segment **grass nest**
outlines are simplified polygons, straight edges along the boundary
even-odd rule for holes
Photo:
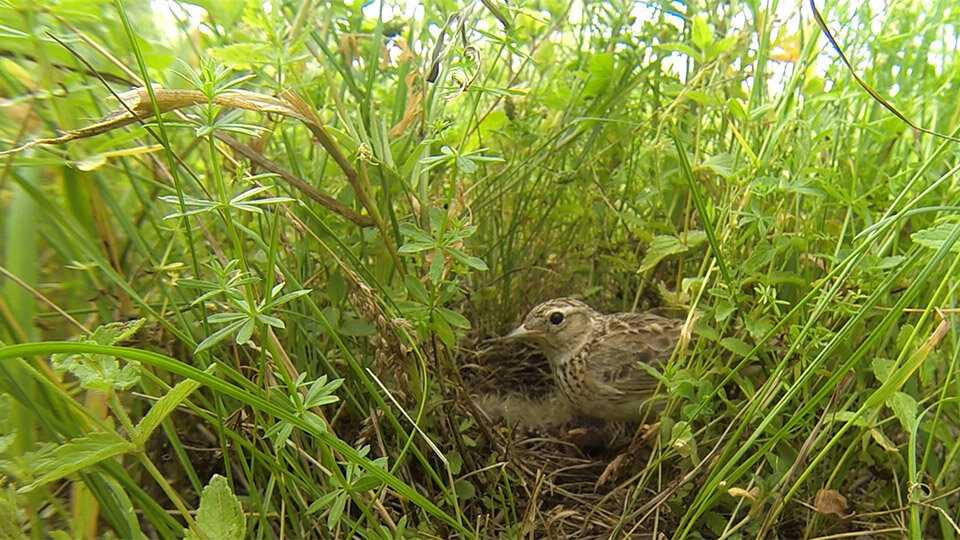
[[[538,350],[521,342],[474,338],[463,341],[458,363],[459,375],[466,390],[458,399],[457,408],[474,419],[476,433],[483,442],[473,449],[479,455],[494,455],[508,471],[514,516],[501,516],[505,509],[475,504],[473,522],[488,525],[487,536],[503,534],[509,523],[522,528],[521,533],[538,538],[652,538],[657,531],[671,530],[674,524],[668,512],[661,511],[654,520],[650,503],[655,493],[638,491],[629,478],[645,465],[659,425],[630,426],[612,422],[602,423],[578,417],[558,397],[547,359]],[[494,482],[503,482],[503,475],[485,475]]]
[[[447,423],[437,421],[432,435],[445,450],[456,449],[463,460],[459,478],[469,481],[474,493],[458,501],[466,522],[477,524],[485,538],[519,534],[540,538],[651,538],[654,525],[642,503],[650,500],[652,493],[637,493],[627,480],[649,458],[652,430],[614,423],[600,423],[579,418],[557,396],[547,360],[540,352],[521,342],[472,337],[462,342],[455,371],[444,378],[449,394],[432,418],[446,418]],[[186,412],[172,418],[192,464],[204,483],[215,473],[225,474],[217,437],[203,429],[203,421]],[[189,504],[198,504],[198,498],[173,450],[165,432],[158,430],[147,445],[148,454]],[[371,443],[373,454],[379,454],[374,422],[356,424],[334,417],[336,431],[357,447]],[[406,512],[399,500],[386,496],[384,505],[395,521]],[[149,492],[168,509],[173,505],[158,488]],[[672,524],[668,515],[659,514],[659,531]],[[454,440],[470,440],[471,445],[455,444]],[[243,486],[238,486],[239,495],[247,493]],[[436,471],[447,465],[436,462]]]

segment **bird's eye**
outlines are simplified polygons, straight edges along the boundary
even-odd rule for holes
[[[559,325],[564,321],[564,317],[563,313],[559,312],[553,312],[549,317],[549,321],[554,325]]]

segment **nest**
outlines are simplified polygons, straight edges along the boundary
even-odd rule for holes
[[[649,515],[651,493],[637,493],[629,479],[632,474],[643,467],[650,453],[649,439],[656,429],[642,429],[617,423],[600,423],[578,417],[557,395],[547,360],[539,351],[521,342],[475,339],[462,345],[458,368],[464,385],[471,392],[458,404],[463,412],[473,416],[490,447],[477,449],[481,452],[495,451],[502,457],[510,474],[513,501],[524,525],[524,533],[535,538],[649,538],[653,537],[654,521]],[[670,517],[660,513],[658,530],[671,526]],[[497,525],[494,517],[489,525]],[[478,512],[491,510],[476,508]],[[495,529],[487,533],[497,535]]]
[[[461,343],[459,357],[440,374],[447,393],[440,410],[433,409],[434,439],[447,450],[458,449],[464,461],[457,478],[469,480],[478,495],[459,501],[464,522],[477,524],[483,537],[578,538],[651,538],[655,522],[661,531],[671,531],[672,515],[662,510],[655,520],[650,513],[652,492],[638,492],[630,476],[644,467],[651,452],[650,433],[620,424],[591,421],[577,417],[564,400],[558,399],[548,362],[541,352],[520,342],[474,338]],[[175,420],[179,435],[203,484],[214,473],[223,474],[225,466],[215,434],[207,432],[195,416],[182,412]],[[191,504],[197,504],[198,494],[194,492],[164,432],[158,429],[148,445],[148,453],[177,491]],[[389,455],[390,441],[379,441],[375,413],[364,422],[336,422],[337,434],[357,447],[370,443],[374,455]],[[401,501],[388,497],[383,501],[395,522],[406,512]],[[406,480],[416,486],[417,463],[411,462]],[[476,444],[466,447],[452,443],[464,435]],[[166,507],[172,506],[162,492],[151,493]],[[246,486],[238,486],[238,494],[246,493]],[[437,462],[437,471],[447,465]],[[432,489],[423,485],[425,494]]]

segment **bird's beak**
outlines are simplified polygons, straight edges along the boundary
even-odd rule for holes
[[[508,340],[513,339],[520,339],[528,337],[535,333],[531,331],[524,326],[520,325],[505,336],[504,335],[502,339]]]

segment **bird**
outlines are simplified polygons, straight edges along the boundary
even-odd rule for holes
[[[555,298],[541,303],[530,310],[520,325],[504,337],[509,340],[525,340],[537,346],[547,358],[559,394],[568,401],[575,413],[598,420],[638,422],[643,419],[646,404],[655,392],[659,381],[644,367],[655,368],[667,361],[680,341],[684,320],[666,317],[651,312],[602,314],[582,301],[569,298]]]

